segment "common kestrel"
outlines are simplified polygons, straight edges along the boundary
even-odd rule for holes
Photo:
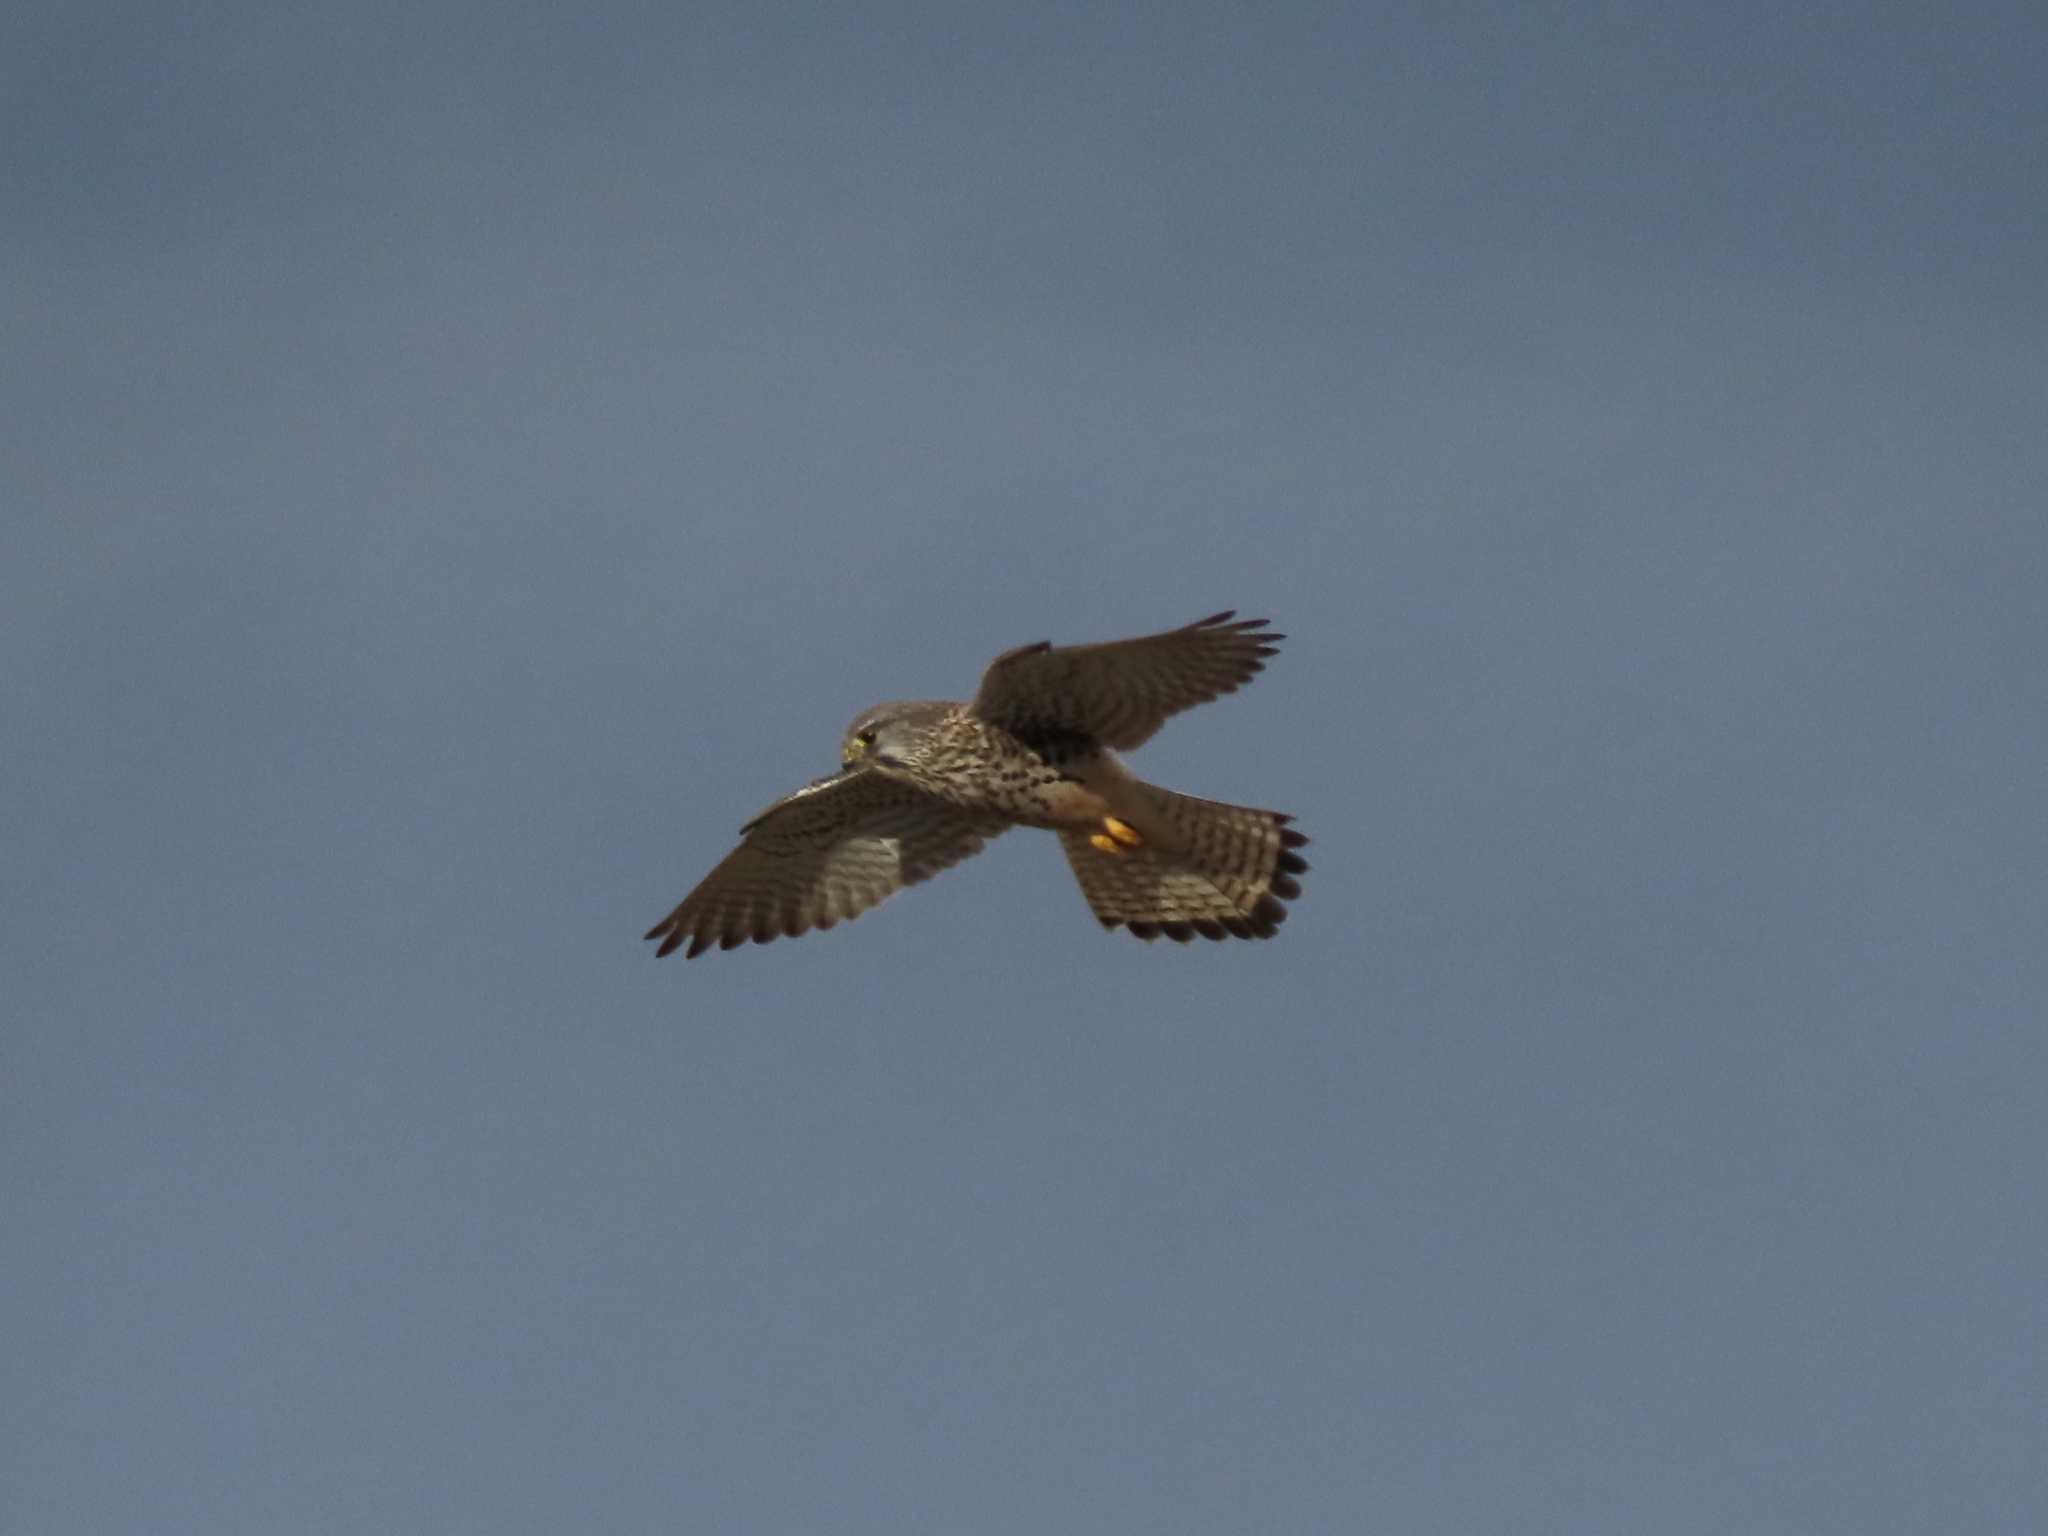
[[[660,941],[660,957],[687,944],[686,956],[830,928],[979,851],[987,840],[1016,825],[1054,830],[1092,911],[1107,930],[1121,925],[1143,940],[1273,936],[1308,866],[1296,850],[1307,842],[1286,814],[1199,799],[1143,782],[1127,772],[1114,753],[1144,744],[1173,714],[1233,691],[1259,672],[1283,636],[1227,610],[1182,628],[1113,643],[1057,647],[1045,641],[1008,651],[991,662],[972,702],[916,701],[881,704],[859,714],[844,736],[841,769],[774,803],[742,827],[742,842],[645,938]]]

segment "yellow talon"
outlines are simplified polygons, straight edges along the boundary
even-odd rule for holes
[[[1089,841],[1094,848],[1103,853],[1122,856],[1132,849],[1144,846],[1144,839],[1136,830],[1126,823],[1112,816],[1104,816],[1102,823],[1104,830],[1091,835]]]
[[[1119,843],[1127,847],[1136,848],[1144,845],[1144,839],[1133,827],[1112,816],[1105,816],[1104,827],[1109,836]]]

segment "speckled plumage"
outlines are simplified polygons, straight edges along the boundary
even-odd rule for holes
[[[744,841],[648,935],[662,956],[687,944],[686,955],[828,928],[961,860],[1013,824],[1055,830],[1091,908],[1105,927],[1124,926],[1140,938],[1271,937],[1308,866],[1295,850],[1306,842],[1283,814],[1180,795],[1131,777],[1114,755],[1146,742],[1172,714],[1237,689],[1259,671],[1282,637],[1226,611],[1180,629],[1122,642],[1068,647],[1042,642],[1005,653],[991,663],[972,702],[912,701],[881,704],[857,716],[844,737],[841,770],[771,805],[742,828]]]

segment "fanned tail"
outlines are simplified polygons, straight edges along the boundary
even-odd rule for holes
[[[1137,782],[1146,813],[1138,823],[1145,836],[1142,845],[1104,850],[1103,840],[1084,830],[1064,829],[1058,835],[1089,907],[1106,928],[1121,926],[1148,942],[1162,935],[1174,940],[1272,937],[1288,914],[1285,903],[1301,895],[1298,877],[1310,867],[1297,851],[1309,840],[1289,827],[1290,815],[1202,799]]]

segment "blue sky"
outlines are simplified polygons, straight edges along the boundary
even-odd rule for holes
[[[2025,1531],[2048,1521],[2043,1223],[2048,589],[2048,27],[2025,5],[1786,7],[528,7],[27,7],[0,48],[0,473],[3,477],[0,1001],[0,1516],[22,1531]],[[1174,722],[1132,764],[1173,788],[1296,812],[1316,867],[1278,940],[1180,949],[1100,934],[1048,837],[1022,833],[850,926],[766,949],[656,964],[637,937],[721,856],[760,804],[832,767],[843,722],[876,699],[965,695],[1000,649],[1152,631],[1234,605],[1292,636],[1255,687]]]

